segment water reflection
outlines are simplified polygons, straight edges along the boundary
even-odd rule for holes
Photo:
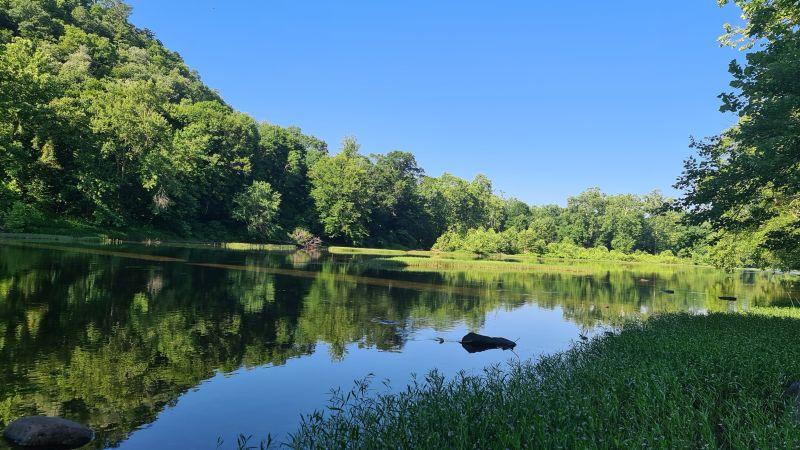
[[[591,330],[599,324],[616,325],[627,319],[667,311],[713,311],[790,301],[798,295],[790,280],[775,275],[747,272],[731,276],[705,269],[587,264],[536,272],[393,272],[374,269],[360,257],[311,257],[301,254],[226,251],[186,247],[109,246],[105,247],[0,243],[0,423],[28,414],[61,415],[90,425],[99,432],[95,447],[115,446],[175,404],[182,394],[208,380],[245,369],[285,366],[300,367],[303,360],[319,371],[331,370],[347,358],[359,359],[358,370],[387,362],[382,352],[394,352],[408,357],[397,371],[408,373],[426,369],[408,365],[438,344],[433,341],[408,345],[416,339],[464,329],[481,332],[489,318],[502,312],[525,326],[558,311],[558,316],[582,330]],[[524,358],[539,350],[552,350],[575,337],[551,332],[555,347],[548,347],[533,330],[530,335],[508,337],[522,339],[518,349]],[[283,378],[281,389],[288,391],[308,389],[297,376]],[[716,300],[725,294],[736,294],[740,301],[732,303]],[[354,371],[343,375],[355,379],[367,373]],[[320,392],[332,386],[323,378]],[[286,415],[283,410],[263,414]]]

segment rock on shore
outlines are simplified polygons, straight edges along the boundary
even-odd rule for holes
[[[29,447],[62,448],[78,448],[90,442],[94,438],[94,433],[90,428],[75,422],[58,417],[32,416],[21,418],[12,422],[4,429],[4,437],[17,445]]]

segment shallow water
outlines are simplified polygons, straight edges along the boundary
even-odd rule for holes
[[[593,334],[628,320],[666,311],[717,311],[796,302],[800,296],[791,279],[766,273],[742,272],[730,275],[704,268],[593,263],[548,265],[531,272],[388,271],[372,268],[368,257],[324,255],[315,259],[303,253],[273,253],[186,246],[98,245],[0,242],[0,426],[21,415],[38,414],[59,415],[88,424],[98,431],[97,448],[116,446],[125,449],[168,448],[216,448],[218,437],[226,441],[222,448],[233,448],[239,432],[254,436],[254,442],[270,433],[280,439],[297,427],[300,414],[325,407],[331,388],[351,388],[353,380],[372,375],[376,392],[404,387],[413,373],[423,375],[434,367],[448,375],[562,350],[579,341],[579,333]],[[515,352],[495,350],[469,354],[456,342],[468,331],[519,340]],[[719,295],[736,295],[735,303],[716,299]]]

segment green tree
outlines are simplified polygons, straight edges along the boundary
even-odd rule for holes
[[[343,140],[341,151],[333,156],[323,156],[310,168],[309,175],[312,185],[311,195],[326,236],[351,244],[360,244],[368,235],[368,226],[373,205],[372,184],[370,180],[371,164],[366,157],[358,153],[360,146],[354,137],[348,137]]]
[[[605,212],[607,202],[606,195],[597,188],[590,188],[578,195],[569,198],[566,210],[564,211],[565,221],[564,237],[577,244],[588,248],[604,244],[602,237],[602,223],[601,219]]]
[[[315,223],[314,218],[313,203],[310,197],[311,184],[308,175],[309,164],[308,155],[308,148],[304,141],[305,136],[297,128],[293,129],[284,128],[271,124],[263,123],[258,126],[259,142],[259,154],[254,159],[254,175],[256,179],[268,180],[281,195],[283,202],[283,206],[280,212],[280,222],[287,230],[297,226],[312,227]]]
[[[680,204],[692,212],[690,218],[696,225],[708,221],[719,236],[748,234],[768,256],[760,259],[763,264],[773,264],[783,267],[800,267],[800,124],[796,115],[800,107],[800,34],[800,10],[795,0],[736,0],[736,4],[743,9],[744,27],[728,27],[723,43],[757,49],[747,53],[744,66],[733,60],[728,68],[733,78],[730,86],[735,90],[720,95],[722,102],[721,111],[739,115],[739,123],[713,139],[691,142],[698,155],[687,160],[676,186],[687,191]]]
[[[378,246],[387,246],[398,244],[410,247],[418,247],[425,244],[430,245],[430,240],[436,236],[427,236],[429,225],[418,190],[418,183],[424,171],[419,167],[413,154],[400,151],[392,151],[384,155],[371,155],[372,162],[370,175],[375,204],[370,225],[370,235],[378,239],[374,244]]]
[[[557,205],[544,205],[537,207],[531,207],[531,217],[529,225],[529,229],[533,231],[538,237],[548,243],[560,241],[559,230],[561,227],[563,209]]]
[[[608,248],[621,251],[627,253],[633,251],[642,241],[644,229],[644,214],[640,200],[632,195],[616,195],[607,197],[604,213],[600,219],[601,223],[600,228],[601,237],[594,245],[603,245]]]
[[[471,183],[445,172],[439,178],[424,177],[420,184],[420,193],[427,212],[439,235],[445,231],[452,228],[464,231],[473,228],[496,225],[501,225],[503,220],[502,209],[502,202],[493,196],[491,182],[484,175],[478,175]]]
[[[281,195],[273,190],[269,183],[261,181],[255,181],[246,189],[234,197],[234,208],[232,212],[234,218],[246,224],[249,233],[254,236],[267,239],[272,236],[277,228],[278,213],[281,202]]]
[[[531,221],[531,214],[529,206],[525,203],[515,198],[512,198],[505,201],[505,214],[506,220],[504,226],[506,228],[511,228],[519,230],[523,230],[527,229]]]

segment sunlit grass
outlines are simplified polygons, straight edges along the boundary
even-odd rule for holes
[[[792,380],[800,380],[800,310],[785,308],[759,308],[743,314],[719,313],[702,316],[679,314],[658,316],[644,323],[629,323],[617,334],[605,334],[562,352],[535,361],[510,363],[507,367],[489,367],[480,374],[462,374],[449,380],[434,371],[395,394],[372,386],[369,379],[359,381],[351,391],[336,391],[327,408],[304,417],[298,431],[286,443],[293,448],[718,448],[795,448],[800,446],[800,425],[793,401],[782,394]]]
[[[258,244],[235,242],[227,242],[225,243],[218,244],[219,247],[229,250],[252,251],[294,251],[296,248],[292,245],[264,244]]]
[[[382,256],[403,255],[407,254],[408,252],[404,250],[383,249],[375,248],[342,247],[340,246],[332,246],[327,248],[327,252],[334,254],[343,254],[366,255]]]
[[[499,254],[483,255],[461,251],[449,252],[430,250],[404,250],[350,247],[340,247],[334,246],[327,249],[332,254],[358,255],[384,257],[395,257],[385,267],[395,269],[405,267],[455,269],[457,264],[448,264],[441,260],[454,260],[465,262],[460,268],[467,269],[478,266],[488,269],[503,266],[482,264],[488,261],[504,262],[531,265],[562,265],[577,262],[613,262],[617,264],[640,265],[640,264],[674,266],[696,266],[697,264],[689,259],[646,254],[641,252],[628,254],[611,251],[603,251],[596,249],[580,249],[576,253],[566,254],[559,254],[547,253],[543,255],[535,254],[517,254],[513,255]],[[509,270],[520,270],[521,266],[506,265]],[[404,259],[400,257],[416,257],[418,260]],[[397,264],[398,260],[409,264]],[[472,260],[479,262],[471,264]]]
[[[426,257],[450,258],[467,259],[481,259],[481,255],[464,252],[445,252],[429,250],[407,250],[389,249],[352,247],[332,246],[327,248],[328,252],[334,254],[346,254],[372,256],[403,256]]]
[[[543,264],[531,261],[517,262],[487,259],[456,259],[437,257],[426,258],[422,257],[401,256],[388,258],[376,258],[369,261],[369,265],[376,268],[401,270],[406,269],[411,269],[419,271],[465,270],[494,271],[506,272],[511,271],[537,271],[583,273],[589,273],[589,270],[578,266]]]

